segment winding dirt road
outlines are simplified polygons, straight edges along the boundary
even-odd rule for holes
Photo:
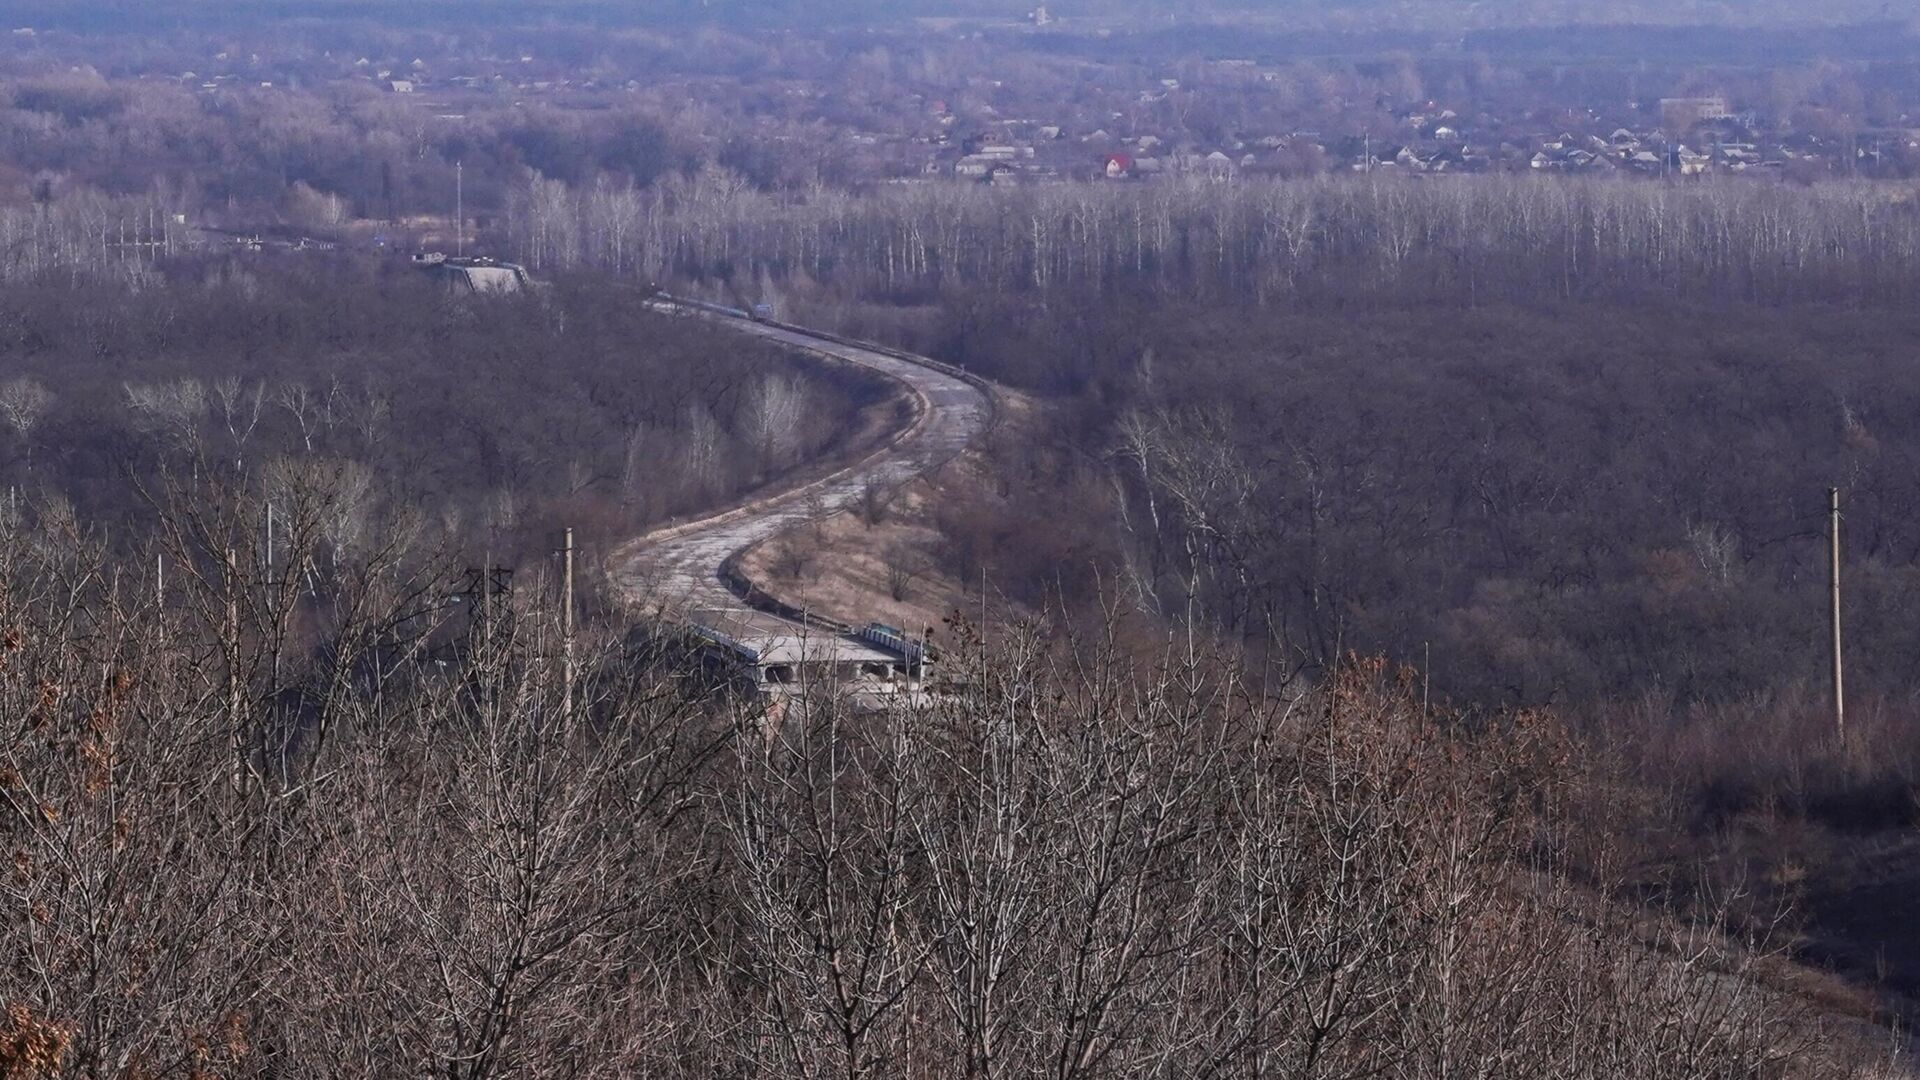
[[[714,308],[660,300],[655,306],[690,317],[703,317],[805,354],[860,367],[905,385],[917,403],[913,421],[881,448],[862,460],[813,483],[760,497],[743,506],[700,520],[657,530],[625,545],[615,554],[613,578],[630,598],[702,626],[724,628],[732,635],[789,633],[797,624],[769,613],[750,611],[728,586],[723,573],[732,556],[818,517],[839,513],[857,504],[870,484],[891,489],[940,467],[962,452],[988,426],[993,406],[986,389],[933,361],[791,327],[739,317]]]

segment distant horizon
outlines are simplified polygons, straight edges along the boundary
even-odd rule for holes
[[[8,28],[108,34],[150,29],[215,30],[320,19],[356,22],[410,29],[433,29],[451,22],[464,29],[543,24],[556,18],[593,24],[659,27],[721,25],[739,29],[907,24],[920,19],[1024,20],[1041,5],[1040,0],[466,0],[418,0],[400,5],[389,0],[255,0],[242,6],[208,0],[20,0],[7,18]],[[1772,28],[1912,24],[1916,13],[1896,11],[1882,0],[1838,0],[1813,8],[1783,0],[1723,0],[1717,3],[1622,0],[1599,6],[1568,0],[1406,0],[1405,4],[1378,0],[1285,0],[1254,3],[1233,0],[1054,0],[1044,5],[1056,26],[1141,21],[1198,24],[1240,19],[1262,25],[1277,21],[1312,30],[1364,30],[1387,18],[1393,28],[1431,32],[1570,26],[1623,26]]]

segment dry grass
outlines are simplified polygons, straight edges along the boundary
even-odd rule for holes
[[[940,508],[987,495],[995,480],[983,455],[974,450],[934,473],[893,491],[875,492],[858,506],[757,546],[741,559],[742,572],[784,603],[854,626],[876,621],[917,633],[931,628],[937,636],[945,620],[956,613],[979,620],[983,598],[982,583],[956,575],[947,556],[949,540],[940,527]],[[1027,396],[1002,389],[997,392],[998,436],[1015,438],[1039,421],[1039,408]],[[995,618],[1020,615],[990,582],[984,591],[988,612]]]
[[[930,509],[958,487],[978,482],[978,466],[969,458],[954,463],[933,477],[920,479],[885,498],[885,511],[876,517],[861,509],[839,514],[756,547],[741,562],[747,576],[789,605],[854,625],[877,621],[918,633],[930,628],[937,630],[951,613],[979,610],[980,588],[977,582],[970,586],[944,568],[941,553],[944,538],[934,523]]]

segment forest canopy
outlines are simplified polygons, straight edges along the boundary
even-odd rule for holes
[[[1907,1064],[1920,1003],[1920,668],[1920,314],[1920,70],[1906,23],[1845,4],[1291,3],[730,1],[21,3],[0,38],[0,1077],[48,1080],[424,1074],[455,1080],[655,1076],[870,1080],[1504,1076],[1881,1080]]]

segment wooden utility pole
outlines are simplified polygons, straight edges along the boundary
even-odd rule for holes
[[[155,579],[154,590],[156,639],[159,645],[164,648],[167,636],[166,583],[165,558],[164,553],[155,553]]]
[[[1829,489],[1830,505],[1830,605],[1832,705],[1836,736],[1841,743],[1845,742],[1844,683],[1841,609],[1841,519],[1840,492],[1837,487]]]
[[[227,676],[227,721],[234,754],[232,779],[236,791],[243,786],[243,769],[247,743],[242,728],[243,699],[240,667],[242,652],[240,640],[240,607],[239,603],[240,575],[235,549],[229,546],[225,552],[225,640],[222,644]]]
[[[1424,642],[1423,646],[1422,693],[1422,714],[1424,719],[1430,717],[1431,642]]]
[[[574,620],[575,574],[575,552],[574,533],[571,528],[566,528],[563,549],[563,602],[562,613],[563,653],[563,716],[571,717],[575,671]]]
[[[490,658],[490,649],[492,638],[492,618],[493,564],[489,545],[478,578],[480,592],[481,618],[481,655]]]
[[[274,613],[276,636],[272,650],[272,686],[277,691],[280,685],[281,654],[284,643],[285,613],[279,609],[279,596],[276,590],[275,571],[275,518],[273,504],[268,500],[265,510],[265,559],[263,592],[268,611]]]

